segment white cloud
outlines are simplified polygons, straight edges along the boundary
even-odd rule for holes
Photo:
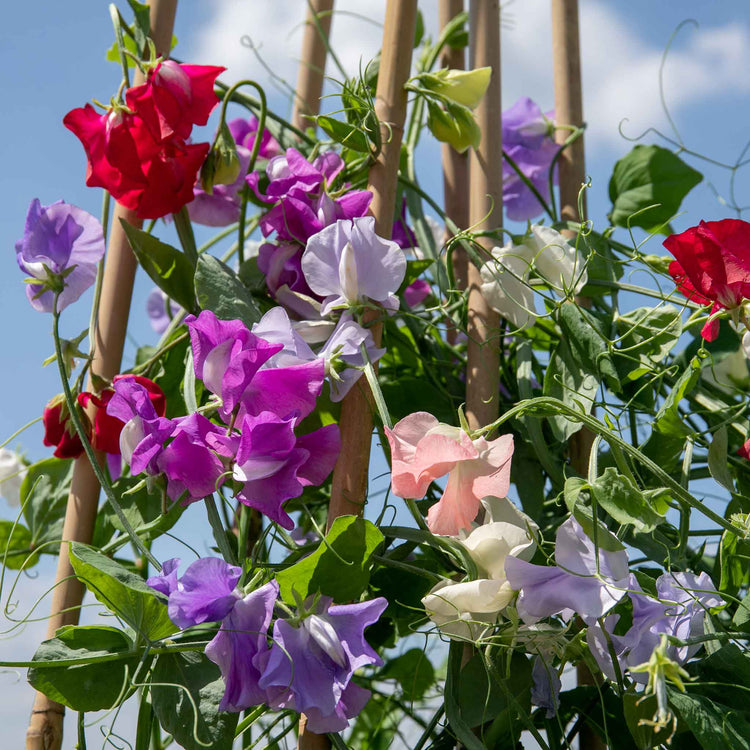
[[[616,7],[598,0],[586,0],[581,5],[581,29],[584,87],[584,114],[589,124],[587,139],[589,151],[623,144],[617,127],[627,117],[626,133],[634,135],[650,126],[665,128],[667,124],[659,99],[658,74],[663,49],[644,42],[640,30],[628,24]],[[227,65],[231,78],[252,77],[268,82],[268,76],[249,49],[239,41],[246,34],[261,46],[260,53],[276,75],[295,85],[306,3],[302,0],[255,1],[223,0],[209,24],[198,30],[194,39],[185,40],[195,62]],[[750,27],[737,23],[720,27],[684,28],[674,45],[665,70],[666,98],[674,114],[706,98],[750,90]],[[520,95],[531,95],[545,110],[553,105],[549,0],[510,1],[504,4],[503,53],[504,101],[507,107]],[[382,21],[385,3],[368,0],[337,0],[331,39],[341,62],[350,75],[356,73],[361,60],[368,61],[380,46]],[[428,29],[435,26],[434,12],[427,20]],[[329,63],[328,75],[339,77],[333,66]]]

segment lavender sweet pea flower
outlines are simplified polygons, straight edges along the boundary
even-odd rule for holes
[[[172,558],[164,562],[160,573],[147,579],[147,585],[168,597],[178,588],[178,576],[177,574],[180,563],[180,558]]]
[[[579,523],[572,516],[559,527],[556,535],[555,556],[556,566],[537,566],[515,557],[507,558],[505,568],[506,575],[513,589],[519,590],[517,605],[518,612],[524,622],[531,623],[554,614],[560,614],[566,621],[576,613],[585,618],[599,618],[608,611],[625,595],[629,576],[627,552],[623,549],[613,552],[600,547],[598,551],[599,576],[597,576],[597,551],[592,541],[587,537]]]
[[[219,666],[225,685],[225,691],[219,706],[220,711],[241,711],[251,706],[266,703],[268,699],[266,693],[258,686],[269,650],[267,643],[267,632],[271,622],[274,607],[279,591],[278,584],[274,580],[236,601],[230,613],[224,618],[220,630],[206,648],[206,656]]]
[[[502,141],[504,147],[521,145],[529,149],[537,149],[541,147],[545,139],[549,137],[552,124],[553,112],[545,116],[537,104],[528,97],[521,97],[509,108],[503,111],[502,118]]]
[[[546,718],[551,718],[556,715],[560,704],[559,696],[561,688],[561,681],[557,670],[553,667],[550,655],[537,655],[534,659],[532,670],[533,686],[531,692],[531,702],[535,705],[546,709]]]
[[[374,217],[363,217],[347,221],[338,221],[310,238],[302,258],[302,270],[311,289],[325,298],[321,307],[321,314],[326,315],[336,308],[362,303],[366,300],[379,303],[388,311],[395,311],[398,307],[398,299],[395,294],[404,278],[406,270],[406,260],[403,252],[396,243],[379,237],[374,230]]]
[[[316,360],[316,355],[305,340],[295,329],[286,310],[282,307],[278,306],[268,311],[251,329],[252,333],[270,343],[283,345],[283,349],[274,355],[263,365],[261,369],[267,369],[271,367],[286,367],[310,362]]]
[[[387,599],[381,598],[356,604],[331,606],[331,598],[321,596],[316,613],[305,618],[297,629],[283,619],[276,621],[273,633],[273,642],[268,662],[258,686],[267,691],[270,706],[291,708],[307,715],[310,730],[317,733],[335,732],[347,728],[349,720],[361,710],[370,694],[352,683],[353,672],[364,665],[379,665],[383,662],[365,640],[364,631],[366,627],[376,622],[387,606]]]
[[[26,295],[33,307],[40,312],[53,312],[54,292],[44,283],[48,276],[45,266],[51,273],[63,276],[63,287],[57,302],[58,312],[77,300],[95,281],[97,264],[103,256],[105,249],[102,227],[96,218],[76,206],[60,201],[43,207],[38,199],[34,199],[31,203],[27,214],[23,238],[15,243],[16,259],[21,270],[43,283],[26,284]]]
[[[162,290],[156,287],[149,294],[146,303],[146,310],[153,330],[158,334],[163,334],[173,319],[182,309],[176,302],[170,299],[167,307],[167,297]]]
[[[326,361],[329,377],[331,401],[338,402],[342,400],[362,374],[362,369],[366,361],[361,347],[365,346],[368,360],[373,364],[385,354],[385,349],[376,347],[371,332],[354,321],[350,314],[344,313],[319,356]]]
[[[159,474],[158,460],[164,449],[164,443],[174,434],[177,423],[172,420],[158,416],[148,390],[133,378],[124,377],[115,380],[113,384],[114,394],[106,405],[106,413],[124,422],[119,441],[121,455],[130,466],[131,472],[134,476],[143,472],[153,475]]]

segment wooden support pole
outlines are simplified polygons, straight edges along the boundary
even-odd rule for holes
[[[90,371],[100,377],[109,379],[119,374],[137,263],[120,223],[121,217],[138,228],[142,223],[133,212],[117,203],[110,228],[97,327],[95,352]],[[100,487],[88,460],[84,454],[75,461],[70,493],[67,505],[47,633],[47,639],[52,638],[61,626],[77,624],[84,591],[83,586],[75,576],[68,557],[68,541],[91,542],[96,519]],[[60,750],[62,743],[64,706],[37,692],[26,737],[26,750]],[[151,35],[158,53],[166,56],[170,50],[177,0],[150,0]]]
[[[447,216],[462,230],[469,227],[469,154],[465,152],[461,154],[445,142],[442,147],[443,182],[444,188],[444,209]],[[466,289],[468,281],[467,277],[468,255],[462,247],[457,246],[452,253],[452,263],[457,289]],[[465,50],[446,45],[440,54],[440,67],[461,70],[465,69]],[[439,0],[438,13],[438,22],[441,29],[451,20],[464,9],[463,0]],[[452,235],[446,228],[444,241],[448,241]]]
[[[308,13],[306,21],[292,117],[292,125],[303,131],[312,124],[309,118],[319,114],[326,63],[327,49],[324,37],[329,38],[334,0],[308,0]]]
[[[373,194],[370,210],[375,219],[375,230],[381,237],[390,238],[393,224],[399,163],[407,105],[407,92],[403,89],[409,75],[416,26],[417,0],[387,0],[381,59],[376,95],[375,108],[378,120],[389,127],[381,126],[383,145],[379,158],[369,171],[368,188]],[[336,517],[349,514],[362,515],[366,496],[373,423],[371,395],[362,377],[343,400],[340,421],[342,449],[334,469],[327,525],[329,529]],[[306,729],[306,721],[303,715],[300,722],[298,750],[325,750],[331,746],[327,737],[315,734]],[[370,329],[377,345],[381,342],[382,325],[376,322],[379,313],[374,312],[363,321],[372,323]]]
[[[495,230],[502,227],[502,157],[501,112],[500,27],[500,12],[498,0],[470,0],[470,69],[489,65],[492,69],[489,87],[474,115],[482,133],[480,148],[470,153],[469,222],[475,230]],[[495,420],[499,412],[499,315],[489,307],[481,292],[481,277],[476,265],[469,263],[467,269],[468,307],[467,330],[468,338],[466,392],[466,417],[471,428],[482,427]],[[480,238],[480,244],[489,252],[496,243],[488,238]]]

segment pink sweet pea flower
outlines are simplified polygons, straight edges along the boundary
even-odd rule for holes
[[[712,315],[723,309],[736,309],[750,296],[750,223],[736,219],[725,219],[720,221],[702,222],[680,234],[668,237],[663,244],[676,260],[670,263],[669,270],[680,292],[692,301],[703,305],[712,304],[711,313],[712,317],[706,324],[701,333],[705,340],[713,342],[719,334],[719,321]]]
[[[392,452],[392,491],[399,497],[416,499],[424,496],[431,482],[448,474],[448,482],[440,501],[428,511],[427,526],[435,534],[456,535],[463,529],[469,529],[477,514],[481,499],[490,496],[502,498],[507,494],[509,487],[513,437],[507,434],[489,442],[483,437],[473,440],[463,429],[440,423],[435,417],[425,412],[417,412],[406,417],[386,432]]]

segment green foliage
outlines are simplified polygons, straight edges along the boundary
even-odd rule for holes
[[[371,557],[385,539],[379,529],[370,522],[355,516],[341,516],[335,520],[330,530],[315,552],[290,567],[278,572],[276,577],[279,584],[281,596],[286,601],[292,603],[296,601],[293,591],[302,599],[317,592],[332,597],[338,604],[357,599],[368,586],[372,564]]]
[[[202,750],[207,747],[217,750],[231,750],[239,714],[230,712],[219,712],[218,707],[224,692],[224,684],[218,667],[202,653],[196,652],[159,654],[153,669],[151,694],[153,709],[163,729],[172,735],[177,743],[186,750]]]
[[[199,257],[195,275],[195,287],[199,306],[204,310],[208,309],[213,311],[220,320],[240,320],[250,327],[260,319],[261,313],[253,298],[236,273],[223,262],[212,256],[204,254]]]
[[[616,163],[609,183],[609,194],[613,207],[609,217],[614,226],[637,226],[649,230],[660,230],[677,213],[684,198],[702,179],[702,175],[684,162],[677,155],[657,145],[636,145],[631,152]]]
[[[370,153],[371,147],[366,133],[361,129],[349,123],[346,123],[326,115],[322,115],[315,118],[319,127],[336,142],[349,149],[362,153]]]
[[[134,227],[122,219],[121,224],[130,244],[140,264],[149,276],[162,291],[186,310],[193,311],[195,306],[194,270],[190,262],[182,252],[147,233]]]
[[[95,626],[66,626],[58,630],[55,637],[42,643],[37,650],[33,658],[35,665],[29,669],[28,679],[32,686],[54,700],[74,710],[81,711],[95,711],[110,708],[119,704],[134,689],[130,684],[139,661],[139,655],[133,652],[133,644],[124,632],[111,627]]]
[[[134,629],[137,640],[157,641],[175,632],[176,628],[169,619],[164,599],[147,585],[144,580],[113,560],[80,543],[72,542],[70,546],[70,561],[76,575],[102,604]]]
[[[0,523],[0,556],[5,567],[10,569],[31,568],[38,560],[38,555],[33,554],[31,531],[21,524],[3,519]]]
[[[415,648],[409,650],[395,658],[388,661],[379,673],[379,678],[391,678],[396,680],[399,684],[405,700],[410,701],[419,701],[435,681],[435,672],[432,664],[422,649]]]

